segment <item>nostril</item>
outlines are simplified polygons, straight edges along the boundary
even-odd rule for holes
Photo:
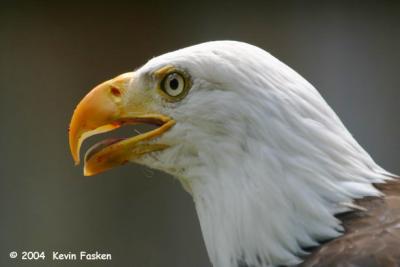
[[[114,96],[119,97],[121,96],[121,92],[118,88],[112,87],[111,88],[110,92],[111,90],[111,92]]]

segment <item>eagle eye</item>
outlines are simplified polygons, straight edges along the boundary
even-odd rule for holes
[[[186,94],[188,90],[188,85],[186,77],[181,74],[178,72],[174,71],[174,72],[169,73],[162,79],[161,84],[160,86],[162,91],[172,100],[179,100],[183,98]]]

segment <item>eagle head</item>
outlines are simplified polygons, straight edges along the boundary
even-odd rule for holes
[[[204,43],[165,54],[152,59],[136,71],[126,73],[100,84],[87,94],[76,108],[71,121],[69,137],[71,151],[75,162],[79,163],[80,146],[85,139],[93,135],[110,131],[125,125],[144,123],[155,125],[155,129],[127,138],[107,139],[92,146],[85,155],[84,175],[93,175],[128,162],[134,162],[167,172],[178,178],[193,197],[210,259],[215,267],[229,267],[243,263],[253,266],[293,265],[300,262],[305,253],[303,248],[317,245],[319,241],[341,235],[342,227],[334,215],[347,209],[343,204],[364,196],[375,196],[380,194],[371,184],[385,180],[385,171],[379,167],[354,139],[333,111],[314,87],[292,69],[265,51],[250,44],[232,41],[218,41]]]

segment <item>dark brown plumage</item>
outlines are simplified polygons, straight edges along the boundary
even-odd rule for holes
[[[299,267],[380,267],[400,267],[400,179],[397,178],[385,184],[380,184],[374,185],[385,194],[383,197],[368,197],[355,201],[356,204],[366,209],[366,211],[355,211],[342,214],[337,216],[342,222],[345,229],[345,234],[337,239],[330,241],[311,251],[311,253]]]

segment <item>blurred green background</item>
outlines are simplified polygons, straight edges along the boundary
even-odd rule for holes
[[[264,48],[296,70],[315,85],[361,144],[377,162],[390,171],[400,173],[400,114],[399,110],[400,90],[400,6],[389,2],[348,1],[342,2],[230,2],[222,3],[198,1],[122,2],[86,2],[2,1],[0,5],[0,178],[0,266],[117,266],[210,267],[191,197],[181,189],[180,183],[168,175],[131,164],[110,171],[94,177],[82,177],[82,166],[74,167],[67,144],[67,127],[75,105],[96,84],[121,73],[134,70],[152,57],[183,47],[210,40],[230,39],[248,42]],[[50,260],[31,262],[9,259],[9,251],[47,251],[74,252],[82,250],[112,253],[113,260],[109,262],[54,262]]]

